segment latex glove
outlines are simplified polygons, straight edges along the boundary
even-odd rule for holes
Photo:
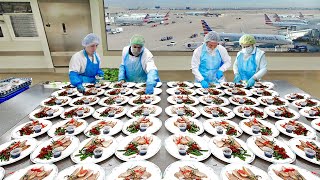
[[[148,94],[153,94],[154,92],[154,86],[151,84],[147,84],[146,87],[145,93]]]
[[[239,74],[235,74],[234,81],[234,83],[240,83],[241,79],[241,78]]]
[[[223,71],[219,70],[218,70],[216,74],[216,77],[218,80],[223,77]]]
[[[97,76],[98,75],[100,77],[104,77],[104,72],[100,69],[99,68]]]
[[[207,81],[203,80],[202,79],[201,84],[202,88],[208,88],[209,87],[209,83]]]
[[[83,84],[79,84],[77,87],[77,89],[80,93],[84,93],[85,92],[85,88],[81,85]]]
[[[147,79],[146,84],[152,85],[153,87],[156,86],[157,82],[158,79],[159,81],[158,71],[155,69],[153,69],[149,71],[147,75]]]
[[[247,83],[247,87],[251,87],[254,86],[255,82],[254,78],[253,77],[249,79]]]

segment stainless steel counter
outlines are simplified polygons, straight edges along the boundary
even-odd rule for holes
[[[17,126],[28,121],[29,121],[28,114],[39,105],[42,100],[50,96],[51,93],[56,90],[50,89],[45,89],[40,85],[36,85],[29,90],[9,101],[0,105],[0,111],[1,127],[0,132],[5,132],[0,139],[1,144],[7,141],[11,140],[10,134],[12,129]],[[177,160],[167,152],[163,145],[166,138],[172,134],[165,128],[164,123],[169,117],[164,111],[166,107],[172,105],[166,101],[169,95],[166,92],[167,86],[165,82],[161,87],[163,91],[160,96],[161,100],[158,106],[162,107],[162,113],[158,118],[162,120],[163,124],[160,130],[154,134],[162,140],[162,146],[159,152],[153,157],[148,160],[158,165],[163,173],[165,168]],[[296,92],[305,93],[302,90],[289,84],[285,81],[272,81],[275,85],[274,90],[278,92],[282,98],[286,93]],[[209,158],[202,162],[213,168],[217,175],[219,175],[221,170],[227,163],[223,162],[211,155]],[[114,155],[112,157],[98,164],[102,166],[105,170],[107,175],[111,172],[112,169],[123,162]],[[6,173],[15,171],[29,165],[33,164],[28,157],[10,165],[4,166]],[[311,163],[297,156],[296,162],[291,163],[308,170],[320,173],[319,166]],[[267,162],[257,157],[251,164],[260,168],[266,171],[271,163]],[[60,171],[74,164],[69,157],[56,163],[55,163]],[[44,141],[50,138],[45,134],[36,138],[39,141]],[[299,121],[303,122],[309,125],[311,121],[303,117],[300,117]],[[290,139],[290,137],[281,134],[278,138],[286,141]],[[246,141],[249,136],[244,132],[239,138]],[[231,120],[238,123],[243,119],[236,116]],[[96,120],[91,116],[85,119],[89,123],[90,123]],[[77,135],[81,142],[86,138],[84,134]],[[56,118],[52,120],[53,124],[54,124],[63,119]],[[201,116],[197,119],[202,122],[208,118]],[[113,137],[124,136],[126,135],[121,132]],[[212,136],[205,132],[200,136],[207,136],[211,138]],[[268,121],[275,123],[275,119],[269,117]],[[120,120],[127,121],[129,118],[125,116]],[[291,105],[290,104],[290,109],[299,110]],[[231,109],[236,106],[230,105],[226,107]],[[196,108],[200,109],[203,105],[199,104]],[[100,108],[99,104],[94,106],[95,109]],[[317,132],[317,136],[319,137],[319,132]],[[68,106],[64,107],[68,109]],[[128,107],[132,106],[126,105]]]

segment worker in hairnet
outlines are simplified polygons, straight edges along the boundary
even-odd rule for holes
[[[219,45],[220,37],[218,33],[214,31],[210,31],[209,33],[205,35],[204,40],[204,44],[200,46],[194,50],[193,55],[191,62],[192,73],[195,75],[195,81],[201,83],[202,88],[208,88],[210,83],[219,83],[225,81],[224,73],[231,65],[231,58],[226,50],[223,46]]]
[[[144,47],[145,43],[144,37],[140,35],[134,35],[130,40],[130,45],[123,48],[122,55],[122,62],[119,68],[119,74],[118,79],[119,81],[136,82],[142,82],[146,83],[146,89],[145,94],[153,94],[155,85],[160,81],[157,68],[155,65],[152,53],[148,49]]]
[[[266,74],[267,70],[267,62],[265,58],[265,52],[255,46],[256,42],[254,36],[248,34],[244,34],[239,40],[239,42],[242,48],[242,50],[237,53],[237,57],[233,65],[234,76],[235,74],[234,81],[235,83],[239,83],[241,81],[246,81],[247,83],[247,87],[251,87],[254,86],[255,82],[260,79]]]
[[[95,83],[97,77],[95,76],[103,77],[104,75],[103,71],[100,69],[101,65],[100,57],[96,51],[98,45],[100,44],[100,40],[98,36],[92,33],[89,33],[82,41],[82,45],[84,49],[74,54],[71,59],[69,65],[69,77],[71,84],[77,88],[79,92],[84,92],[83,82],[84,83]]]

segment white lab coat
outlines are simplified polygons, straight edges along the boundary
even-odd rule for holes
[[[86,68],[87,62],[87,60],[83,53],[83,50],[82,50],[80,51],[79,51],[72,56],[70,61],[69,64],[69,72],[72,71],[76,72],[80,74],[84,73]],[[88,56],[91,62],[94,62],[92,63],[97,64],[97,59],[96,61],[94,54],[93,57]],[[100,63],[100,67],[98,68],[101,68],[101,59],[98,53],[96,51],[97,58],[98,56]]]

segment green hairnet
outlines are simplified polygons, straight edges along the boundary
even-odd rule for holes
[[[141,35],[133,35],[131,39],[130,40],[130,45],[139,45],[144,46],[145,42],[144,37]]]
[[[253,36],[249,34],[247,34],[243,35],[239,40],[240,45],[241,44],[252,45],[256,43],[256,41],[254,37],[255,36]]]

